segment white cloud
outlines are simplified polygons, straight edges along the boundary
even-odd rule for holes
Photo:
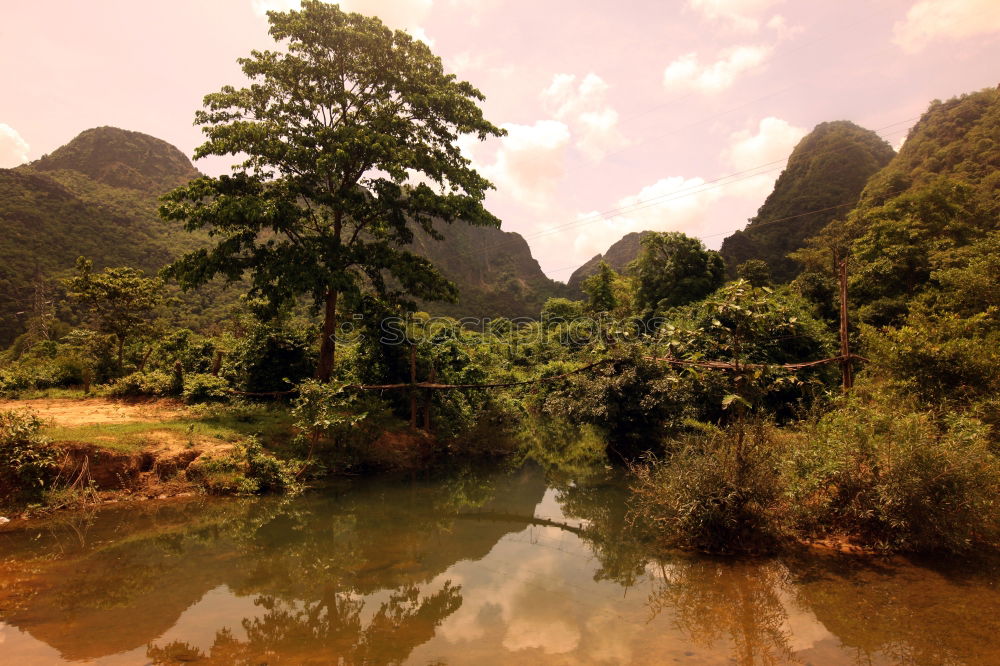
[[[251,5],[256,14],[264,15],[269,11],[286,11],[294,9],[297,10],[300,8],[300,0],[251,0]]]
[[[796,145],[807,133],[806,129],[791,125],[788,121],[774,117],[766,117],[759,121],[756,132],[745,130],[736,132],[730,135],[730,146],[725,152],[724,156],[728,164],[738,171],[750,169],[787,158]]]
[[[607,103],[606,96],[609,86],[601,77],[593,73],[589,73],[577,82],[577,76],[569,74],[556,74],[551,83],[542,93],[543,106],[557,119],[569,123],[576,137],[575,146],[591,160],[598,161],[611,150],[625,145],[627,141],[618,128],[619,115],[616,110]]]
[[[0,123],[0,168],[12,168],[28,161],[29,145],[14,128],[4,123]]]
[[[342,10],[378,17],[391,28],[406,30],[415,38],[432,45],[433,41],[429,39],[422,25],[433,5],[433,0],[339,0],[338,4]],[[263,16],[268,10],[285,11],[300,8],[300,0],[251,0],[254,11]]]
[[[905,19],[895,24],[893,42],[909,53],[916,53],[932,42],[942,40],[955,40],[993,33],[1000,32],[1000,3],[995,0],[921,0],[910,8]]]
[[[703,233],[709,220],[709,207],[724,195],[723,191],[699,177],[670,176],[645,187],[636,194],[623,197],[616,203],[615,208],[629,208],[618,215],[595,221],[598,216],[596,212],[578,215],[579,224],[573,248],[575,255],[586,259],[603,252],[611,245],[627,233],[646,230],[663,231],[680,231],[696,236]]]
[[[667,89],[694,89],[706,92],[718,92],[731,87],[739,75],[757,68],[768,58],[772,49],[767,46],[738,46],[723,52],[720,59],[710,64],[701,64],[696,53],[690,53],[676,59],[665,68],[663,80]]]
[[[701,13],[710,20],[723,20],[738,29],[750,32],[759,29],[760,25],[757,15],[778,4],[783,0],[689,0],[690,6]]]
[[[751,171],[751,174],[737,176],[727,188],[728,195],[748,197],[759,206],[771,191],[777,176],[784,167],[788,157],[794,148],[807,133],[807,129],[795,126],[782,119],[774,117],[767,117],[759,121],[756,131],[746,130],[736,132],[730,135],[730,146],[722,153],[723,161],[736,172]],[[752,171],[760,167],[760,173],[753,175]]]
[[[572,249],[574,257],[583,261],[605,250],[627,233],[646,230],[663,231],[681,231],[689,235],[702,237],[714,235],[734,218],[730,212],[735,208],[757,209],[772,188],[776,176],[794,147],[807,132],[779,118],[768,117],[761,120],[755,129],[731,133],[728,148],[723,151],[721,159],[727,170],[726,174],[751,170],[749,174],[709,181],[700,177],[669,176],[643,188],[638,193],[621,198],[614,204],[614,209],[625,209],[619,214],[603,219],[595,212],[577,215],[578,226],[572,227],[576,235]],[[550,244],[558,241],[560,234],[554,234],[552,239],[542,237]],[[760,166],[762,174],[753,173]]]
[[[565,152],[570,140],[570,131],[566,124],[555,120],[541,120],[532,125],[508,123],[501,125],[509,133],[501,139],[493,164],[475,166],[502,191],[516,201],[538,208],[543,208],[550,204],[556,189],[564,174]],[[471,153],[469,141],[462,141],[467,156]]]

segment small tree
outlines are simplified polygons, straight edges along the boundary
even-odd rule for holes
[[[460,221],[497,228],[500,222],[481,205],[491,184],[472,168],[455,141],[464,134],[483,139],[505,133],[485,119],[478,105],[485,97],[472,85],[444,72],[441,61],[425,44],[400,31],[390,31],[378,19],[341,11],[336,5],[304,0],[301,11],[269,12],[270,34],[286,48],[281,52],[255,51],[239,62],[253,84],[240,90],[229,85],[205,98],[205,109],[195,115],[209,140],[196,150],[195,157],[230,155],[245,157],[230,176],[200,178],[166,196],[161,215],[184,222],[188,230],[206,229],[219,240],[215,246],[183,256],[167,270],[187,288],[201,285],[220,273],[232,282],[249,273],[252,296],[262,297],[274,308],[305,294],[324,315],[317,378],[328,381],[333,369],[339,296],[344,295],[356,303],[362,293],[373,292],[391,301],[413,296],[428,300],[454,299],[457,291],[427,260],[404,249],[417,227],[436,239],[442,238],[434,223]],[[413,175],[423,182],[412,186]]]
[[[107,268],[101,273],[94,274],[91,261],[81,256],[76,262],[76,276],[64,281],[68,297],[85,308],[91,325],[96,331],[114,337],[116,344],[117,371],[122,371],[124,364],[124,349],[127,341],[150,332],[152,313],[162,299],[163,282],[158,278],[147,278],[142,270],[126,267]]]
[[[597,273],[585,279],[583,285],[583,291],[589,296],[588,309],[593,312],[610,312],[616,308],[617,302],[614,291],[614,287],[617,274],[605,261],[601,261]]]
[[[700,300],[720,287],[724,280],[724,262],[718,252],[707,250],[701,241],[679,232],[648,233],[642,240],[643,249],[635,264],[639,285],[637,295],[639,306],[648,310],[667,309]]]
[[[770,268],[766,261],[759,259],[750,259],[740,264],[736,270],[738,278],[746,281],[754,287],[760,287],[769,286],[772,282],[772,276]]]

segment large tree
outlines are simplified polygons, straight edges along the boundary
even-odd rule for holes
[[[724,263],[719,253],[705,248],[701,241],[679,232],[661,232],[647,234],[641,240],[643,248],[633,267],[639,283],[637,297],[640,306],[649,310],[664,310],[700,300],[720,287],[724,281]]]
[[[407,250],[416,227],[441,240],[434,224],[458,221],[498,228],[500,223],[481,204],[491,184],[473,169],[456,144],[460,135],[472,135],[481,140],[505,133],[485,119],[478,105],[485,97],[472,85],[444,72],[441,61],[425,44],[400,31],[390,31],[378,19],[341,11],[336,5],[304,0],[300,11],[269,12],[270,34],[285,49],[252,53],[239,61],[251,85],[239,89],[229,86],[205,97],[205,108],[195,115],[208,139],[194,156],[233,155],[242,160],[228,176],[200,178],[166,196],[161,215],[184,222],[189,230],[206,228],[219,241],[212,247],[182,256],[166,271],[188,288],[200,285],[220,274],[231,280],[248,277],[252,293],[275,307],[307,294],[324,318],[317,377],[329,380],[333,367],[339,297],[355,300],[367,291],[389,301],[406,303],[406,298],[453,300],[457,291],[427,260]]]

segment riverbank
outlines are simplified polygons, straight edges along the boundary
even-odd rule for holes
[[[189,405],[171,399],[118,399],[65,394],[0,402],[0,413],[16,414],[7,430],[17,430],[22,441],[17,460],[27,471],[12,480],[31,492],[30,499],[10,500],[16,493],[16,487],[0,494],[0,516],[26,519],[64,509],[78,509],[104,504],[201,494],[234,495],[290,490],[309,481],[347,474],[416,473],[427,471],[443,458],[474,447],[439,442],[426,433],[383,415],[370,415],[337,440],[321,439],[312,459],[304,449],[291,411],[286,405],[241,403]],[[25,456],[43,454],[48,466],[44,478],[39,464],[24,465]]]
[[[961,559],[877,558],[799,551],[775,557],[723,558],[658,550],[637,538],[627,519],[628,501],[621,474],[575,482],[550,480],[542,468],[529,464],[512,469],[455,470],[428,478],[358,478],[296,497],[188,498],[56,515],[21,528],[0,530],[0,625],[5,658],[22,665],[89,661],[128,663],[317,663],[339,658],[350,663],[907,663],[994,663],[1000,655],[991,637],[1000,629],[1000,574],[995,563]]]

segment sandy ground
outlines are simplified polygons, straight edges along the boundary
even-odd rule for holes
[[[175,401],[163,400],[140,402],[128,402],[114,401],[103,398],[75,399],[51,399],[44,398],[28,400],[0,400],[0,410],[31,408],[42,418],[56,426],[67,427],[94,424],[115,424],[135,422],[155,422],[179,418],[185,414],[186,410],[185,406]]]

